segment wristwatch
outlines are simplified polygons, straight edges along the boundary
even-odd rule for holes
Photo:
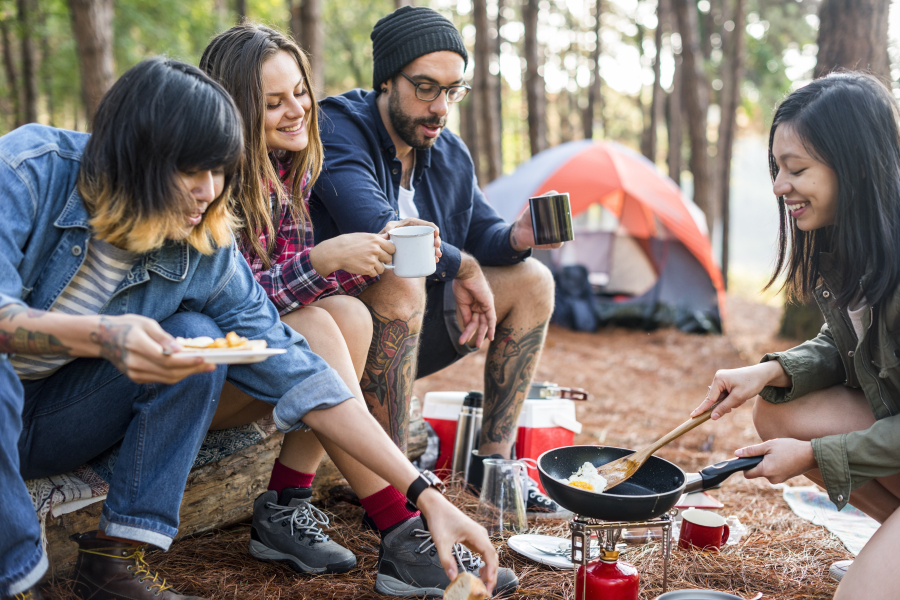
[[[441,493],[443,493],[441,489],[443,487],[443,483],[440,478],[428,470],[420,471],[419,476],[411,483],[406,494],[407,500],[407,508],[412,511],[418,510],[416,503],[419,497],[424,490],[430,487],[437,489]]]

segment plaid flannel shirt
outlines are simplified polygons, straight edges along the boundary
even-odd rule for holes
[[[241,251],[251,268],[256,280],[264,289],[270,301],[274,304],[280,315],[284,315],[324,297],[341,294],[356,296],[380,278],[353,274],[343,271],[336,271],[327,277],[323,277],[313,268],[309,255],[314,245],[314,239],[311,221],[307,218],[301,227],[290,210],[291,184],[285,180],[288,167],[273,157],[272,159],[284,186],[286,204],[280,204],[275,188],[270,189],[270,204],[273,208],[273,223],[277,223],[277,236],[271,261],[272,266],[268,270],[249,244],[242,240]],[[309,181],[310,173],[306,172],[301,184],[305,191],[303,201],[308,205],[310,190]],[[268,232],[262,232],[258,238],[264,249],[268,247],[269,239]],[[279,215],[274,211],[277,206]]]

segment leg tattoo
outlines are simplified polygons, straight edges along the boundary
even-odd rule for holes
[[[366,403],[370,411],[384,428],[394,442],[404,453],[407,449],[410,400],[416,371],[417,344],[420,331],[410,331],[410,322],[399,319],[390,320],[376,312],[372,307],[367,305],[373,320],[373,339],[369,349],[365,369],[360,383]]]
[[[529,388],[542,348],[546,332],[547,321],[530,330],[524,330],[516,336],[513,328],[500,326],[496,331],[495,341],[491,343],[486,362],[485,375],[485,403],[482,430],[482,444],[486,441],[494,443],[512,442],[515,438],[517,422],[522,403]]]

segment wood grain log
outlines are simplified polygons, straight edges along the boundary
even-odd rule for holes
[[[189,475],[180,512],[179,538],[251,519],[253,500],[266,489],[274,459],[279,455],[283,434],[277,433],[258,443],[219,461],[194,469]],[[103,504],[99,502],[55,519],[48,516],[46,526],[51,577],[66,577],[71,575],[77,555],[77,545],[68,539],[70,535],[97,529]],[[321,464],[314,482],[314,500],[326,497],[333,488],[347,484],[326,454]],[[426,442],[426,432],[419,402],[414,398],[411,404],[409,455],[412,460],[424,453]]]

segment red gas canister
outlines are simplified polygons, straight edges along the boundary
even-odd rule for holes
[[[578,568],[576,580],[576,591],[575,600],[639,600],[639,574],[634,566],[624,562],[618,561],[618,551],[602,550],[600,560]]]

